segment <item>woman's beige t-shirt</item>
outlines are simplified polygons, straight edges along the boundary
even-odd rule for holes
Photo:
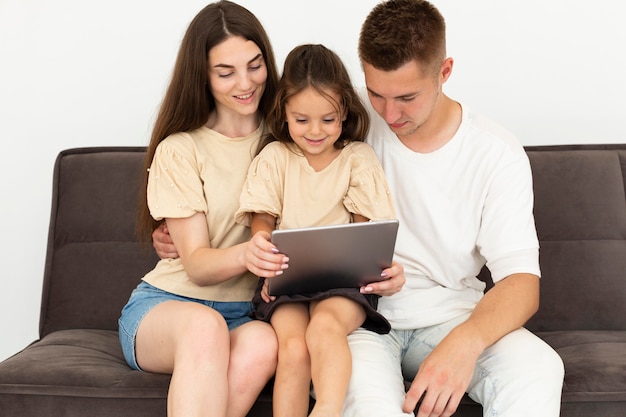
[[[149,210],[156,221],[165,218],[187,218],[198,212],[206,213],[211,248],[227,248],[246,241],[250,238],[249,228],[235,222],[234,215],[239,206],[239,196],[249,167],[259,144],[262,128],[245,137],[229,138],[204,126],[192,132],[174,134],[163,140],[157,148],[149,173],[147,193]],[[160,289],[176,294],[199,299],[217,301],[251,301],[258,279],[248,272],[224,282],[207,286],[200,286],[191,281],[185,272],[180,259],[165,259],[160,261],[142,280]]]
[[[352,219],[352,213],[361,215],[372,220],[379,220],[396,218],[391,194],[379,160],[371,147],[364,142],[350,142],[326,168],[318,172],[311,167],[306,158],[295,145],[278,142],[272,142],[266,146],[252,162],[240,199],[240,205],[236,215],[236,221],[249,226],[251,212],[268,213],[277,218],[277,228],[282,229],[350,223]]]

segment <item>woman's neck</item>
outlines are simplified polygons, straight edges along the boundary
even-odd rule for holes
[[[260,117],[257,113],[249,115],[233,114],[224,114],[213,111],[209,116],[206,126],[211,129],[227,137],[233,138],[246,136],[257,130],[260,124]]]

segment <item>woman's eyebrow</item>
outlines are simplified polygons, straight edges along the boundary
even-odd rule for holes
[[[234,65],[230,65],[221,63],[213,66],[215,68],[234,68]],[[263,55],[260,53],[247,62],[247,64],[249,64],[261,58],[262,58]]]

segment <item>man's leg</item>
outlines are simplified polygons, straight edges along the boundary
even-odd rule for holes
[[[405,390],[400,364],[403,347],[403,339],[407,338],[405,332],[392,330],[388,335],[380,335],[364,329],[357,329],[348,338],[353,362],[352,373],[344,405],[343,417],[413,417],[411,413],[407,414],[402,412],[402,406],[404,402]]]
[[[471,398],[483,405],[484,416],[495,417],[525,417],[529,416],[544,417],[555,417],[559,416],[561,393],[564,373],[562,360],[551,347],[523,327],[505,336],[488,349],[479,358],[468,391]],[[469,313],[439,325],[416,330],[411,334],[402,364],[403,374],[408,381],[413,379],[421,363],[434,347],[456,326],[468,318]]]
[[[469,388],[470,397],[483,405],[485,416],[511,417],[535,416],[540,417],[559,417],[564,372],[562,360],[551,347],[523,327],[505,336],[484,352],[480,357]]]

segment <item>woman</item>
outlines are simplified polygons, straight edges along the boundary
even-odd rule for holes
[[[273,276],[286,266],[284,256],[255,247],[256,240],[250,240],[249,229],[234,222],[234,214],[238,207],[239,194],[251,160],[257,151],[263,131],[262,121],[274,95],[278,79],[274,57],[267,35],[259,22],[248,10],[229,1],[221,1],[207,5],[192,21],[181,44],[172,78],[155,124],[146,158],[146,198],[139,213],[138,231],[147,241],[157,222],[164,221],[181,258],[161,260],[142,280],[123,309],[119,323],[121,344],[128,364],[135,369],[172,375],[168,396],[168,416],[245,416],[275,370],[277,353],[276,337],[269,323],[249,319],[256,282],[255,275]],[[262,260],[254,253],[262,253]]]

